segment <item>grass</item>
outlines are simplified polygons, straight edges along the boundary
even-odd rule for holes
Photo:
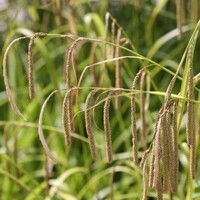
[[[198,170],[199,162],[199,119],[198,113],[200,100],[199,89],[198,49],[199,43],[198,37],[200,25],[198,9],[190,16],[188,10],[198,7],[199,3],[192,1],[188,5],[164,0],[156,4],[149,1],[120,2],[118,6],[114,1],[95,2],[81,1],[65,3],[60,1],[52,1],[41,4],[38,0],[29,6],[23,1],[19,1],[17,8],[12,2],[1,8],[3,16],[1,22],[6,23],[6,29],[2,29],[0,44],[2,51],[1,57],[3,74],[0,78],[0,101],[1,111],[0,128],[2,135],[0,142],[0,182],[1,186],[0,193],[0,199],[105,199],[200,199],[199,174]],[[27,17],[27,22],[19,18],[19,12]],[[11,17],[8,13],[13,8],[17,14]]]

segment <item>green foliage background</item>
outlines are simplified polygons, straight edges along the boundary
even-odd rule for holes
[[[102,105],[95,109],[94,122],[94,131],[96,143],[98,147],[98,158],[95,162],[91,158],[84,123],[84,105],[89,89],[80,90],[79,99],[79,108],[74,104],[74,111],[78,112],[75,117],[76,132],[70,148],[65,146],[63,132],[61,110],[64,93],[60,92],[52,98],[45,109],[44,120],[44,132],[51,149],[58,161],[49,180],[50,188],[47,193],[45,178],[45,162],[46,158],[37,132],[38,120],[41,107],[46,98],[52,90],[65,88],[63,69],[66,48],[70,46],[72,40],[61,38],[41,37],[34,42],[34,65],[36,97],[29,101],[27,73],[28,68],[27,53],[29,40],[24,40],[17,43],[10,49],[8,59],[8,66],[9,82],[18,105],[22,112],[27,117],[27,122],[20,120],[13,111],[8,101],[3,80],[2,72],[0,75],[0,180],[0,199],[67,199],[71,200],[80,199],[141,199],[143,190],[142,173],[141,169],[133,164],[132,160],[130,108],[130,99],[122,97],[122,108],[116,112],[112,104],[110,115],[113,144],[114,160],[111,164],[107,164],[104,138],[102,114]],[[9,43],[14,39],[23,35],[29,36],[36,32],[58,33],[62,34],[71,33],[78,36],[94,38],[103,40],[105,27],[105,15],[108,10],[127,34],[122,38],[129,38],[139,53],[148,58],[175,72],[190,38],[192,32],[199,18],[198,14],[199,1],[191,1],[185,4],[185,18],[182,39],[177,39],[176,5],[174,1],[161,0],[159,4],[152,0],[118,1],[88,1],[84,0],[76,1],[20,1],[5,1],[0,8],[0,46],[1,52],[0,59],[2,64],[3,54]],[[197,178],[192,189],[190,187],[188,158],[189,150],[185,142],[185,116],[184,114],[179,139],[180,169],[178,190],[173,199],[200,199],[200,192],[199,171],[197,171]],[[158,67],[153,67],[149,70],[151,79],[151,91],[165,92],[172,77],[170,74]],[[123,88],[131,89],[133,79],[141,67],[141,63],[135,59],[125,59],[121,62],[123,83]],[[150,143],[156,117],[164,99],[160,94],[150,96],[150,106],[146,115],[148,135],[148,142]],[[75,57],[78,77],[86,65],[92,64],[92,43],[87,42],[77,46]],[[114,83],[114,64],[109,62],[107,73],[102,75],[102,64],[95,68],[100,79],[104,76],[100,87],[112,87]],[[199,41],[198,39],[194,56],[194,75],[198,74],[200,62],[199,56]],[[91,88],[92,80],[88,70],[84,76],[82,86]],[[103,60],[103,46],[101,43],[96,50],[96,62]],[[178,94],[182,81],[178,80],[172,93]],[[149,199],[157,198],[154,190],[149,190]],[[140,151],[138,156],[142,157],[142,140],[139,144]],[[182,77],[184,68],[181,68],[179,75]],[[132,54],[121,51],[123,56]],[[137,112],[137,124],[141,123]],[[109,27],[109,35],[111,35],[111,21]],[[195,97],[200,100],[198,90]],[[199,156],[199,146],[197,146],[197,156]],[[110,191],[112,183],[113,181],[113,192]],[[73,75],[72,82],[76,83]]]

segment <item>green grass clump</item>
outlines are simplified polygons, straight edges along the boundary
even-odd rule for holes
[[[0,100],[1,114],[0,127],[2,135],[0,142],[1,157],[0,174],[0,199],[95,199],[196,199],[200,198],[199,191],[199,143],[200,117],[198,112],[200,108],[199,81],[199,61],[197,56],[199,49],[199,31],[200,27],[198,2],[192,0],[187,4],[182,1],[169,1],[163,0],[158,2],[150,1],[122,1],[117,4],[113,1],[92,2],[88,1],[73,2],[53,1],[42,3],[36,0],[32,5],[28,5],[23,1],[19,1],[18,8],[11,2],[2,7],[3,18],[0,22],[7,28],[1,29],[0,44],[3,50],[1,56],[2,68]],[[13,17],[8,13],[13,10],[17,12]],[[22,21],[21,14],[28,21]]]

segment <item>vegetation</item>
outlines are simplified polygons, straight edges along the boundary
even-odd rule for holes
[[[15,2],[11,1],[2,1],[0,24],[0,45],[2,49],[1,59],[0,96],[1,115],[0,128],[2,135],[0,142],[0,163],[0,199],[65,199],[69,200],[108,199],[112,200],[127,199],[200,199],[200,172],[196,169],[200,166],[199,149],[200,116],[198,112],[200,108],[200,77],[198,53],[199,49],[200,3],[194,0],[186,2],[180,0],[172,1],[163,0],[157,1],[150,0],[120,1],[35,1],[31,5],[24,1]]]

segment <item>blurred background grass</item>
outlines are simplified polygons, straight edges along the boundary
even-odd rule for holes
[[[1,134],[0,145],[0,199],[67,199],[71,200],[78,199],[141,199],[143,187],[141,170],[132,164],[132,158],[130,122],[130,103],[128,98],[122,97],[122,106],[117,113],[112,104],[110,114],[113,143],[114,160],[110,165],[106,162],[102,114],[102,106],[96,107],[94,119],[96,124],[94,128],[95,139],[98,146],[98,159],[92,162],[85,130],[83,111],[75,116],[76,134],[71,147],[66,149],[64,142],[61,114],[62,101],[64,96],[62,92],[51,99],[47,106],[44,116],[44,132],[50,147],[58,161],[49,180],[49,193],[46,189],[45,174],[45,155],[37,133],[37,124],[41,107],[46,97],[55,89],[61,89],[65,87],[63,69],[65,52],[72,42],[71,40],[62,38],[42,37],[34,42],[34,65],[36,97],[30,101],[28,95],[27,76],[28,64],[27,60],[28,40],[17,42],[9,52],[8,61],[8,69],[9,81],[15,98],[19,107],[28,120],[24,122],[19,119],[13,111],[8,101],[1,72],[0,77],[0,128]],[[105,21],[105,15],[108,10],[127,34],[122,37],[129,38],[139,53],[159,63],[175,73],[176,69],[189,40],[192,31],[199,18],[200,3],[196,0],[184,2],[185,13],[182,39],[178,39],[178,34],[176,17],[176,5],[175,1],[138,0],[132,1],[123,0],[97,1],[82,0],[78,1],[28,1],[20,0],[16,1],[0,0],[0,49],[2,49],[0,57],[2,64],[3,54],[8,44],[15,38],[25,35],[29,36],[36,32],[42,32],[66,34],[70,33],[75,35],[100,39],[104,39]],[[88,42],[78,45],[75,56],[78,78],[84,67],[92,62],[97,62],[103,60],[103,44],[98,45],[94,54],[92,50],[94,44]],[[174,199],[185,199],[188,188],[188,148],[185,144],[185,134],[180,134],[179,140],[180,148],[180,164],[179,189]],[[126,59],[121,62],[123,82],[123,88],[131,89],[133,79],[141,66],[139,61],[131,59]],[[150,70],[151,84],[151,90],[165,91],[172,76],[159,68],[155,67]],[[148,141],[151,142],[154,120],[163,102],[163,97],[151,95],[150,106],[147,115],[147,129],[149,134]],[[107,64],[108,70],[106,78],[100,87],[110,87],[114,85],[114,63]],[[89,90],[82,90],[79,95],[79,109],[74,105],[74,111],[84,110],[84,103]],[[199,73],[199,40],[197,46],[194,58],[194,74]],[[193,198],[198,199],[200,195],[199,173],[198,171],[194,189]],[[92,78],[88,72],[84,76],[81,86],[90,87],[92,83]],[[178,81],[174,89],[176,95],[180,89],[180,81]],[[149,200],[156,197],[155,191],[149,191]],[[101,65],[97,69],[97,76],[101,79]],[[131,55],[122,50],[121,55]],[[111,35],[111,20],[109,26],[109,35]],[[140,124],[139,113],[137,113],[138,124]],[[185,131],[184,124],[181,132]],[[139,144],[141,151],[142,140]],[[142,152],[138,155],[142,157]]]

